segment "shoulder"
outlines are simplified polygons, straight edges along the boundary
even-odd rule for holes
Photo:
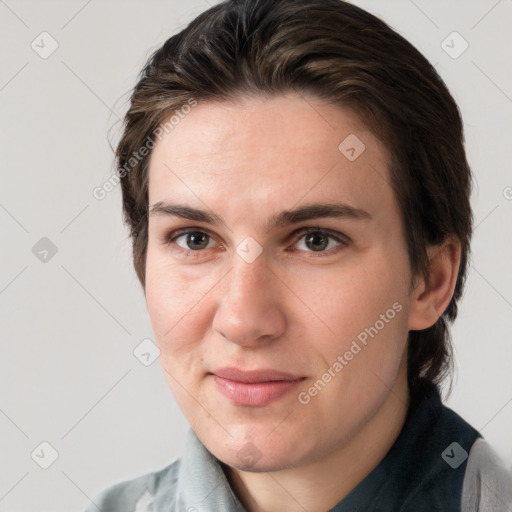
[[[178,459],[166,467],[160,470],[147,473],[138,477],[115,484],[107,488],[93,498],[84,512],[126,512],[130,511],[137,512],[148,512],[151,510],[150,505],[156,495],[165,489],[166,494],[173,495],[177,487],[179,469],[181,460]]]
[[[485,439],[479,438],[473,445],[470,451],[467,463],[462,492],[462,512],[512,512],[512,472],[506,468],[502,460]]]

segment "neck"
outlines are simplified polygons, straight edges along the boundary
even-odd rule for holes
[[[245,472],[229,467],[225,467],[226,475],[234,492],[248,512],[275,512],[285,510],[292,512],[322,512],[333,507],[340,501],[370,473],[386,455],[398,437],[405,421],[409,400],[409,393],[406,376],[400,375],[380,409],[349,443],[334,452],[328,457],[312,464],[279,471],[258,473]]]

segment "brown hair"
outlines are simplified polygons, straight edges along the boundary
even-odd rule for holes
[[[412,274],[428,276],[427,246],[441,243],[449,235],[456,235],[461,243],[461,263],[455,291],[448,308],[432,327],[422,331],[410,331],[408,345],[408,379],[411,390],[426,380],[438,385],[452,370],[452,353],[448,323],[455,319],[464,282],[472,227],[472,215],[469,201],[471,178],[464,148],[462,120],[457,106],[442,79],[423,55],[385,23],[362,9],[341,0],[228,0],[203,12],[183,30],[170,38],[149,59],[132,94],[123,134],[116,151],[117,167],[121,179],[124,215],[132,236],[134,264],[140,282],[145,286],[145,258],[147,243],[148,168],[154,134],[173,113],[196,101],[233,99],[240,95],[275,95],[288,92],[307,93],[329,102],[353,108],[388,148],[392,156],[390,174],[403,219]]]

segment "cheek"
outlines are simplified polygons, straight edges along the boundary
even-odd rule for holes
[[[307,348],[310,354],[316,354],[311,359],[316,375],[306,393],[313,392],[311,401],[318,417],[325,417],[325,425],[333,415],[356,428],[356,423],[376,408],[384,400],[398,375],[407,341],[408,310],[407,295],[408,286],[405,279],[397,278],[397,269],[389,258],[384,260],[382,254],[368,259],[362,266],[348,266],[330,275],[330,279],[317,278],[318,287],[310,302],[311,306],[335,334],[328,336],[312,336]],[[298,293],[305,293],[306,287],[302,284]],[[361,416],[354,416],[354,410],[360,411]],[[329,383],[325,387],[317,379]],[[308,329],[313,334],[315,329]]]
[[[390,257],[381,251],[375,253],[330,273],[329,279],[317,276],[317,290],[310,302],[311,306],[335,334],[328,336],[316,336],[309,348],[310,352],[317,355],[315,368],[318,378],[331,379],[325,372],[331,369],[332,382],[318,400],[316,407],[330,409],[330,404],[339,403],[339,415],[350,415],[352,407],[376,407],[388,392],[397,376],[407,342],[408,290],[407,272],[400,272],[400,268],[408,268],[406,260]],[[305,293],[306,287],[302,284],[298,293]],[[326,415],[333,413],[324,411]],[[340,396],[344,397],[340,403]]]
[[[163,264],[159,265],[148,259],[146,278],[146,302],[156,342],[160,350],[160,364],[169,388],[182,411],[188,417],[194,412],[195,402],[190,400],[190,393],[197,394],[199,389],[195,388],[202,377],[203,351],[202,341],[208,328],[204,288],[197,279],[191,280],[182,272],[172,266]]]
[[[204,300],[207,295],[209,287],[209,280],[198,276],[192,277],[178,267],[165,263],[160,263],[148,256],[146,275],[146,304],[156,339],[163,353],[180,351],[193,346],[204,334],[205,323],[207,319]]]
[[[403,272],[397,269],[401,262],[393,263],[392,259],[378,251],[364,257],[354,258],[330,269],[323,267],[311,268],[303,276],[292,278],[293,289],[296,293],[323,324],[329,328],[331,342],[324,338],[323,344],[328,347],[333,339],[338,340],[334,347],[337,351],[378,321],[378,329],[385,321],[385,330],[397,329],[402,330],[405,323],[401,321],[405,314],[408,287]],[[379,317],[384,314],[384,321]]]

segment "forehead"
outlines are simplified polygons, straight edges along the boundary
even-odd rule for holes
[[[329,104],[317,98],[290,94],[271,98],[251,97],[229,102],[199,102],[153,149],[150,165],[149,204],[179,199],[199,208],[217,206],[226,211],[250,212],[255,215],[263,210],[279,211],[300,202],[307,203],[319,200],[333,202],[342,201],[357,207],[375,211],[393,207],[393,195],[389,178],[387,149],[351,109]]]

